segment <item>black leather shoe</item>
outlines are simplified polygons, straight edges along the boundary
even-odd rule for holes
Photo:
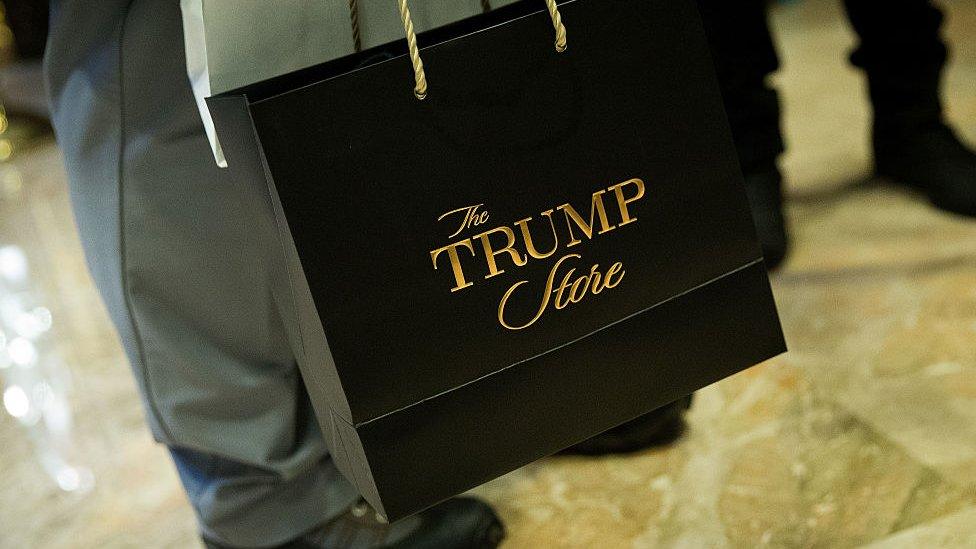
[[[781,265],[789,251],[789,241],[783,212],[782,175],[774,163],[769,166],[744,174],[745,187],[758,237],[765,260],[766,268],[771,272]]]
[[[594,456],[630,453],[673,443],[682,435],[685,429],[684,414],[691,404],[693,396],[689,395],[677,401],[621,425],[560,452],[563,455],[579,455]]]
[[[933,122],[926,126],[890,129],[876,128],[874,138],[875,159],[877,174],[925,193],[936,207],[957,214],[976,217],[976,153],[961,142],[950,127],[941,122]]]
[[[500,520],[489,505],[477,499],[459,496],[418,514],[389,524],[364,501],[359,501],[342,514],[296,540],[281,546],[282,549],[495,549],[505,536],[505,530]],[[208,549],[231,549],[221,545],[205,542]]]

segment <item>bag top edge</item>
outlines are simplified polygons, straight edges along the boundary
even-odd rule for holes
[[[216,94],[211,97],[244,96],[253,104],[311,85],[326,81],[406,56],[408,52],[405,39],[399,39],[394,41],[268,79]],[[418,44],[424,49],[448,42],[545,11],[545,5],[535,0],[521,0],[521,1],[494,9],[490,12],[474,15],[443,26],[428,30],[418,34]],[[570,3],[576,0],[559,0],[560,4]]]

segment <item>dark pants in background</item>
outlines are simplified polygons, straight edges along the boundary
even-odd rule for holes
[[[39,60],[43,54],[47,36],[49,11],[48,10],[48,0],[19,0],[3,2],[4,14],[7,24],[12,32],[17,52],[17,58],[24,60]]]
[[[864,70],[868,78],[871,101],[874,109],[876,131],[938,117],[941,111],[939,96],[939,78],[948,54],[939,32],[943,17],[941,12],[927,0],[845,0],[845,6],[850,20],[860,39],[860,44],[851,56],[852,63]],[[711,47],[730,122],[743,170],[747,173],[771,165],[784,149],[780,128],[780,109],[777,93],[765,81],[779,67],[779,61],[767,22],[767,0],[698,0]]]

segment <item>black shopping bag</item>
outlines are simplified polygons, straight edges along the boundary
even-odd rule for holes
[[[337,466],[373,506],[391,519],[402,517],[652,410],[786,350],[696,7],[690,0],[573,0],[559,5],[570,45],[563,54],[553,48],[553,20],[543,0],[526,0],[419,36],[428,81],[427,100],[414,98],[411,60],[402,41],[209,99],[231,171],[266,173],[288,256],[290,281],[299,314],[302,373]]]

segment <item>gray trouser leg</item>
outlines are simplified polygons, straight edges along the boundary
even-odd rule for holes
[[[130,358],[154,435],[169,446],[192,451],[224,465],[202,466],[198,471],[208,482],[203,490],[188,490],[206,536],[230,545],[260,546],[289,540],[344,508],[355,497],[351,487],[337,476],[308,403],[285,327],[292,321],[287,293],[279,290],[281,254],[264,180],[231,180],[213,161],[185,72],[180,12],[177,1],[64,0],[54,3],[46,66],[55,129],[64,152],[74,210],[89,265]]]

